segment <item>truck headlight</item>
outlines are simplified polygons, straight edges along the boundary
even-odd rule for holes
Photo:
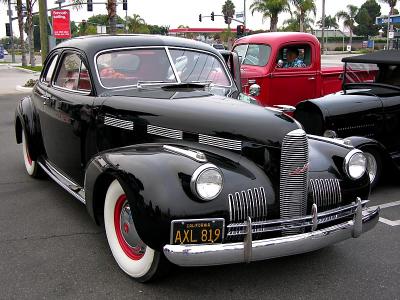
[[[208,201],[215,199],[219,195],[222,190],[223,186],[223,177],[222,173],[220,169],[214,165],[209,163],[203,165],[196,169],[192,176],[191,180],[191,184],[190,184],[192,192],[201,199]]]
[[[359,150],[358,149],[354,149],[348,153],[345,158],[344,163],[344,168],[345,172],[350,178],[354,180],[358,179],[362,177],[366,171],[367,164],[367,160],[363,153]]]

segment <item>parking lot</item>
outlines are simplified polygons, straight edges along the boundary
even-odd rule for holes
[[[129,278],[117,266],[108,247],[103,229],[96,226],[89,217],[84,206],[49,179],[35,180],[27,176],[23,163],[21,146],[15,144],[14,129],[14,111],[18,101],[25,94],[14,94],[12,84],[20,84],[16,78],[20,80],[25,76],[10,69],[3,69],[0,76],[3,83],[0,87],[0,235],[0,299],[31,299],[46,298],[91,299],[158,298],[185,299],[208,298],[251,299],[263,298],[280,299],[296,298],[305,299],[362,299],[400,299],[400,192],[399,175],[390,176],[372,193],[370,206],[382,206],[381,218],[376,228],[357,239],[348,240],[327,248],[310,253],[248,264],[213,267],[191,268],[174,267],[166,278],[150,284],[139,284]]]

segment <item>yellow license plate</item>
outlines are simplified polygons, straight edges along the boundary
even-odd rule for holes
[[[222,243],[223,239],[224,231],[224,218],[218,218],[216,219],[209,219],[187,220],[176,220],[172,222],[171,239],[171,244],[205,244]]]

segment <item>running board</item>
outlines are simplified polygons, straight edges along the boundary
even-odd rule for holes
[[[84,189],[72,181],[62,174],[53,166],[48,161],[44,160],[43,162],[37,161],[39,165],[52,179],[69,193],[77,199],[84,204],[86,204],[85,197],[85,193]]]

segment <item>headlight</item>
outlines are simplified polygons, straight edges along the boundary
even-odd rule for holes
[[[223,186],[223,177],[222,173],[219,168],[212,164],[204,164],[197,169],[193,174],[191,180],[191,189],[193,193],[201,199],[209,201],[215,199],[219,195],[222,190]]]
[[[364,174],[366,172],[367,160],[362,151],[358,150],[359,149],[354,149],[347,154],[344,161],[344,168],[345,172],[351,179],[355,180],[361,178]]]
[[[326,130],[323,135],[323,136],[327,138],[331,138],[333,139],[337,138],[337,133],[335,131],[331,130]]]

